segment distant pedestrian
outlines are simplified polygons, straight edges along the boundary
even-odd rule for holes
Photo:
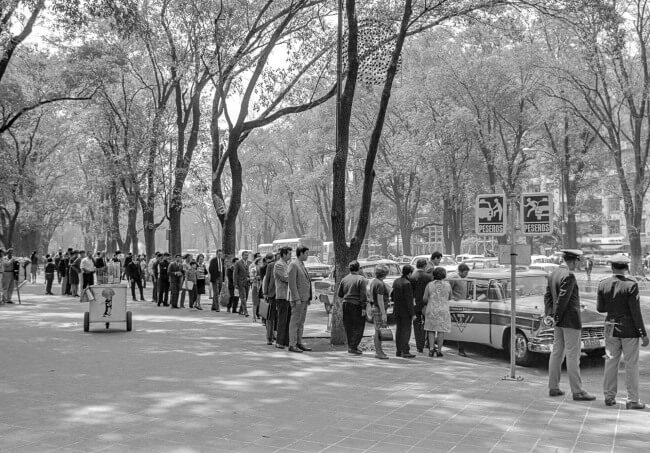
[[[589,281],[591,279],[591,275],[593,267],[593,260],[590,258],[592,257],[587,257],[586,259],[585,266],[585,270]]]
[[[416,356],[410,353],[410,347],[409,343],[411,335],[411,330],[412,322],[416,319],[414,305],[413,289],[409,278],[413,272],[413,267],[407,264],[401,268],[401,277],[394,281],[391,296],[394,303],[394,313],[396,325],[395,340],[397,357],[408,358],[413,358]]]
[[[159,272],[158,265],[162,257],[161,252],[156,252],[149,261],[148,264],[148,272],[150,276],[152,284],[152,301],[157,303],[158,297],[157,298],[158,291],[158,280]]]
[[[227,311],[232,313],[236,313],[237,308],[239,299],[239,295],[237,291],[237,287],[234,280],[233,273],[234,267],[239,258],[233,257],[231,262],[231,266],[226,270],[227,277],[227,281],[229,293],[229,301],[227,307]]]
[[[185,278],[186,274],[189,270],[191,265],[190,264],[193,260],[193,256],[190,254],[185,254],[183,257],[182,266],[183,278],[180,285],[182,285]],[[180,300],[180,308],[185,308],[185,301],[186,293],[190,294],[188,292],[181,289]],[[188,300],[189,308],[193,308],[193,302]]]
[[[375,358],[382,359],[388,359],[388,357],[384,352],[382,346],[382,342],[379,330],[387,325],[387,316],[386,309],[388,305],[388,300],[390,292],[384,281],[388,273],[388,269],[383,265],[377,265],[375,268],[375,277],[370,284],[370,301],[372,308],[372,317],[375,331],[373,338],[375,350]]]
[[[179,294],[181,290],[181,287],[184,273],[182,261],[182,258],[180,254],[176,254],[175,259],[169,266],[168,270],[169,278],[169,285],[171,296],[171,309],[177,309],[182,308],[178,306],[179,299]]]
[[[554,330],[554,338],[552,351],[549,358],[549,396],[553,397],[565,395],[559,387],[562,363],[566,357],[566,366],[573,398],[577,401],[593,401],[596,397],[583,390],[579,365],[581,350],[581,336],[582,330],[580,298],[578,284],[574,273],[583,251],[566,249],[562,251],[565,265],[561,265],[549,276],[547,289],[544,297],[545,309],[545,316],[553,320]]]
[[[62,276],[60,270],[60,262],[63,257],[63,253],[61,248],[55,255],[54,259],[54,263],[56,267],[57,280],[58,284],[61,284]]]
[[[646,347],[649,343],[640,306],[640,299],[637,281],[625,276],[629,268],[630,259],[624,255],[618,254],[610,258],[612,276],[601,281],[598,286],[597,297],[597,312],[606,313],[605,330],[606,354],[603,385],[606,406],[614,406],[616,402],[619,363],[623,353],[625,364],[627,399],[626,408],[642,410],[646,405],[639,400],[639,368],[638,363],[640,338],[642,346]]]
[[[30,272],[31,276],[30,281],[31,284],[36,284],[36,280],[39,266],[39,259],[37,251],[33,251],[30,257],[30,261],[31,265]]]
[[[427,284],[423,297],[426,302],[425,321],[424,328],[427,333],[429,341],[429,357],[443,357],[442,348],[444,340],[444,334],[451,331],[451,318],[449,305],[452,295],[451,287],[447,281],[444,281],[446,274],[445,268],[438,267],[433,270],[432,276],[434,280]]]
[[[310,277],[305,267],[304,263],[309,255],[309,248],[304,246],[298,246],[296,250],[296,259],[289,264],[288,271],[289,298],[291,309],[291,314],[289,326],[289,351],[302,353],[312,351],[312,349],[304,345],[303,340],[303,332],[307,310],[312,298],[312,289]]]
[[[52,290],[52,286],[54,278],[56,271],[56,266],[54,263],[52,258],[48,258],[44,269],[44,273],[46,285],[45,292],[46,295],[53,295]]]
[[[348,347],[348,353],[361,356],[362,352],[359,348],[363,335],[366,321],[367,289],[368,283],[366,279],[360,272],[360,266],[358,260],[354,260],[349,263],[349,269],[350,273],[341,280],[337,293],[338,297],[343,300],[343,323],[346,334]]]
[[[197,255],[196,268],[197,279],[196,284],[196,296],[194,304],[198,310],[202,310],[201,301],[201,296],[206,294],[206,281],[207,269],[205,265],[204,258],[205,258],[203,254]]]
[[[264,297],[266,298],[268,305],[268,312],[265,320],[266,326],[266,333],[267,345],[272,345],[275,338],[275,333],[277,329],[277,317],[276,294],[274,271],[276,260],[275,256],[272,252],[268,252],[265,257],[266,261],[266,269],[262,287]]]
[[[80,252],[81,259],[80,266],[82,274],[82,289],[84,290],[88,287],[94,285],[94,275],[96,271],[91,251],[86,254],[85,250]]]
[[[276,348],[284,349],[289,346],[289,323],[291,316],[291,307],[288,298],[289,289],[288,284],[289,279],[288,274],[288,264],[291,259],[292,247],[283,247],[279,249],[280,257],[276,262],[274,269],[274,273],[276,292],[276,301],[278,321],[277,324],[277,333]]]
[[[68,288],[69,282],[68,278],[69,266],[69,254],[67,253],[63,254],[59,262],[58,268],[58,272],[61,277],[61,295],[68,295]]]
[[[239,310],[239,314],[248,317],[249,315],[247,308],[247,304],[250,287],[250,279],[248,257],[249,253],[245,251],[241,254],[241,259],[236,261],[233,266],[233,280],[238,292],[241,304]]]
[[[157,294],[157,306],[169,306],[169,290],[170,286],[169,279],[169,274],[168,270],[170,265],[170,255],[168,252],[164,252],[157,266],[157,277],[158,281]]]
[[[249,266],[250,286],[250,291],[253,304],[253,321],[256,322],[259,317],[259,292],[261,285],[260,268],[262,264],[262,259],[259,252],[254,254],[253,263]]]
[[[427,264],[427,260],[422,258],[417,260],[416,265],[416,269],[412,274],[410,279],[413,287],[415,310],[415,314],[416,318],[413,322],[413,328],[417,351],[420,353],[424,353],[425,341],[424,320],[424,310],[426,306],[426,301],[423,297],[426,286],[433,280],[432,275],[425,271]]]
[[[438,251],[434,251],[431,255],[430,260],[427,264],[425,271],[431,275],[433,275],[433,271],[438,267],[442,258],[442,253]]]
[[[69,269],[70,289],[71,295],[74,297],[79,297],[79,293],[78,289],[82,273],[81,268],[81,263],[82,259],[81,255],[79,251],[75,250],[71,256]]]
[[[468,300],[469,296],[469,282],[466,278],[469,272],[469,266],[465,263],[460,263],[457,268],[457,272],[450,272],[446,278],[450,285],[452,290],[452,299],[455,301]],[[458,340],[458,354],[466,358],[466,354],[463,341]],[[462,337],[462,332],[460,334]]]
[[[209,263],[208,270],[210,282],[212,289],[212,311],[220,312],[220,297],[225,276],[225,262],[223,258],[221,249],[219,249]]]
[[[18,263],[13,256],[13,248],[8,248],[5,253],[5,257],[2,263],[3,278],[2,282],[3,288],[3,303],[12,304],[14,303],[12,299],[15,282],[16,274],[18,267]]]
[[[137,301],[135,288],[138,287],[141,301],[144,301],[143,289],[141,271],[140,261],[138,256],[129,261],[126,266],[125,275],[127,280],[130,284],[132,297],[133,301]]]
[[[94,260],[94,264],[96,272],[97,280],[97,284],[107,284],[107,265],[104,251],[97,251]]]
[[[197,298],[197,280],[198,282],[197,261],[191,261],[189,269],[185,272],[184,287],[184,291],[188,293],[189,304],[190,308],[194,308],[198,310],[203,310]]]

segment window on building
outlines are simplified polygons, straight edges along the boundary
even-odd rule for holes
[[[607,223],[608,229],[608,233],[610,236],[620,234],[620,220],[608,220]]]
[[[608,209],[610,212],[615,211],[620,211],[620,198],[618,197],[612,197],[608,199]]]
[[[646,218],[642,218],[642,221],[640,227],[640,233],[642,234],[646,234]]]
[[[591,233],[594,234],[598,235],[602,235],[602,229],[603,231],[602,224],[598,223],[594,223],[591,227]]]

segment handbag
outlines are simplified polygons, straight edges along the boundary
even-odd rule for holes
[[[268,319],[269,304],[267,298],[262,298],[264,299],[260,299],[259,306],[258,310],[260,317],[267,319]]]
[[[182,289],[185,290],[191,291],[194,287],[194,282],[190,280],[187,280],[183,282]]]
[[[386,327],[381,327],[379,330],[379,337],[381,341],[393,341],[394,339],[393,333],[391,329],[389,327],[385,326]]]

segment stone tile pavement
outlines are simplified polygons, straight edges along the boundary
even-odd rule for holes
[[[315,352],[296,354],[266,346],[262,327],[245,318],[231,314],[157,308],[151,302],[136,302],[129,305],[134,314],[134,331],[93,327],[91,333],[82,332],[82,314],[88,307],[71,298],[42,296],[42,285],[23,287],[23,305],[0,306],[0,452],[352,452],[626,452],[648,451],[650,444],[650,411],[626,411],[623,404],[612,408],[604,407],[601,389],[602,364],[592,364],[582,371],[586,387],[599,396],[594,403],[577,403],[568,398],[547,398],[545,365],[517,370],[523,382],[502,381],[509,364],[496,354],[483,355],[484,349],[471,349],[469,358],[458,357],[450,347],[443,358],[432,359],[421,355],[412,360],[391,357],[387,362],[374,359],[370,353],[360,357],[349,356],[342,347],[331,347],[326,339],[310,339]],[[650,400],[650,353],[644,349],[641,394]],[[309,316],[312,331],[317,332],[326,320],[322,307],[314,305]]]

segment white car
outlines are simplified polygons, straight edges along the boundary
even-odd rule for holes
[[[456,272],[458,268],[458,264],[452,255],[443,255],[440,262],[439,266],[445,268],[447,273],[452,272]],[[413,257],[410,264],[415,270],[416,264],[419,259],[424,259],[428,262],[430,259],[431,255],[420,255]]]
[[[541,270],[550,273],[559,267],[559,264],[555,263],[552,257],[550,257],[543,255],[531,255],[531,263],[528,268],[532,269]]]

